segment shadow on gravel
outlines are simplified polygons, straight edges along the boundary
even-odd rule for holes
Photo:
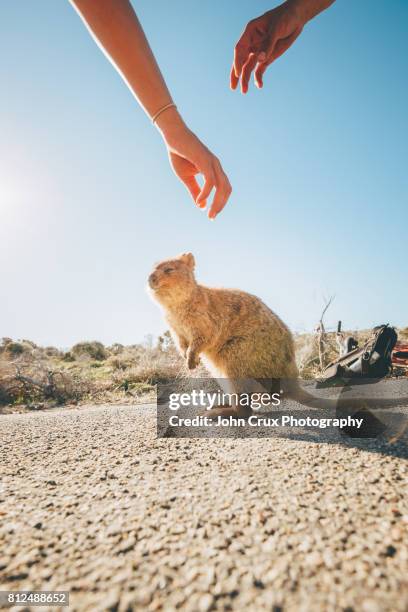
[[[254,408],[249,413],[241,410],[242,417],[232,416],[231,412],[205,411],[223,398],[213,391],[219,385],[224,388],[226,379],[190,379],[186,382],[176,380],[157,389],[157,435],[162,438],[282,438],[314,444],[332,444],[404,459],[408,459],[408,380],[364,380],[355,385],[348,384],[335,388],[316,388],[314,383],[303,381],[306,399],[318,400],[319,408],[302,405],[298,401],[281,396],[281,401],[264,405],[259,403],[260,393],[253,391],[241,394],[258,400],[258,405],[247,404]],[[275,389],[274,381],[256,379],[255,383],[262,383],[262,390]],[[234,381],[234,388],[239,388],[239,382],[246,391],[254,381],[250,380]],[[278,388],[285,388],[285,382],[280,379]],[[213,404],[205,405],[212,398]],[[213,417],[206,418],[213,413]]]
[[[329,444],[342,445],[348,448],[354,448],[373,453],[404,459],[408,459],[408,440],[407,431],[394,443],[389,442],[385,435],[391,437],[394,432],[398,432],[399,428],[404,426],[407,416],[400,412],[388,411],[374,414],[382,422],[387,423],[387,428],[376,437],[352,437],[342,430],[336,429],[331,429],[324,432],[310,428],[309,430],[305,428],[300,430],[280,431],[275,433],[275,437],[307,442],[314,444]],[[302,413],[304,417],[310,416],[310,410],[304,411],[297,410],[295,415],[300,418]],[[315,417],[321,416],[320,411],[316,411]]]
[[[280,431],[278,435],[285,438],[306,441],[312,443],[340,444],[350,448],[356,448],[370,452],[404,459],[408,459],[408,405],[405,400],[408,393],[408,379],[403,380],[382,380],[378,383],[357,385],[353,387],[340,389],[338,399],[345,400],[355,397],[361,397],[378,402],[378,407],[360,410],[342,408],[338,408],[334,411],[330,410],[328,416],[335,416],[340,418],[357,417],[364,419],[360,431],[353,427],[337,428],[333,427],[325,430],[308,428],[292,430],[284,432]],[[321,410],[304,409],[298,404],[292,404],[297,414],[302,412],[304,416],[310,415],[312,411],[315,418],[323,417]],[[389,400],[402,404],[395,407],[385,406]]]
[[[234,439],[245,438],[265,439],[282,438],[290,440],[307,442],[313,444],[323,444],[342,445],[346,447],[403,459],[408,459],[408,442],[407,429],[404,430],[407,420],[406,408],[401,409],[405,412],[386,409],[364,413],[365,423],[359,432],[348,429],[331,426],[324,429],[316,427],[272,427],[264,426],[252,427],[246,424],[240,427],[228,427],[224,428],[204,427],[195,428],[187,427],[172,427],[166,426],[159,437],[168,438],[230,438]],[[297,404],[292,404],[289,409],[258,413],[257,418],[262,419],[274,419],[280,421],[284,415],[290,414],[298,421],[305,419],[322,419],[322,410],[315,410],[301,407]],[[324,418],[334,418],[338,416],[334,411],[325,413]],[[393,443],[389,440],[401,433],[398,440]]]

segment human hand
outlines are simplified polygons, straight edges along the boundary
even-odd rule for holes
[[[231,186],[218,158],[206,147],[184,123],[178,114],[168,111],[160,116],[156,123],[161,131],[166,144],[171,165],[176,175],[185,185],[197,206],[205,209],[213,187],[215,191],[211,206],[209,208],[208,217],[213,220],[222,210],[226,204],[232,191]],[[204,186],[200,187],[195,176],[202,174],[204,181]]]
[[[255,83],[258,88],[263,88],[263,75],[269,65],[287,50],[300,34],[307,20],[306,15],[300,8],[300,4],[292,0],[289,0],[283,4],[250,21],[246,27],[234,50],[234,59],[231,71],[230,80],[231,88],[235,90],[240,80],[242,93],[247,93],[250,76],[253,70]]]

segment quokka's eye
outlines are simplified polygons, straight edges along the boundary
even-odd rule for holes
[[[165,274],[169,274],[173,272],[175,270],[172,268],[165,268],[164,271]]]

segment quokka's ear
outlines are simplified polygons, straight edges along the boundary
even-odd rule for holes
[[[195,266],[195,261],[194,257],[192,253],[185,253],[181,255],[180,254],[180,259],[185,263],[186,263],[191,270],[193,270]]]

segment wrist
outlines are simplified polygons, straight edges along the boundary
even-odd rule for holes
[[[292,8],[295,11],[298,18],[302,23],[304,25],[314,17],[334,3],[334,0],[287,0],[287,2]]]
[[[167,109],[162,113],[160,115],[155,122],[156,127],[160,132],[166,142],[170,140],[174,134],[178,133],[182,130],[186,130],[186,126],[181,116],[176,107],[173,106]]]
[[[309,17],[309,13],[308,0],[286,0],[285,4],[288,10],[294,17],[300,26],[303,27],[306,23],[311,17]]]

